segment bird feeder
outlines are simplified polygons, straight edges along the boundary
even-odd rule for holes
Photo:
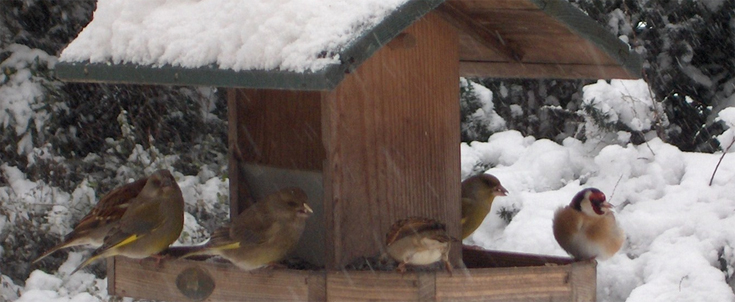
[[[596,266],[594,262],[573,262],[566,258],[473,250],[455,243],[449,260],[458,268],[452,276],[442,271],[405,272],[345,270],[357,259],[380,254],[385,234],[395,220],[417,215],[446,222],[448,234],[460,238],[460,153],[459,76],[474,77],[587,79],[639,78],[641,59],[626,45],[565,0],[409,0],[338,51],[339,62],[314,71],[220,69],[209,65],[187,68],[171,65],[145,65],[129,63],[124,57],[119,64],[91,62],[91,58],[57,63],[56,74],[65,81],[161,85],[194,85],[215,86],[227,89],[229,132],[229,169],[231,216],[238,214],[257,198],[287,186],[299,186],[306,191],[316,214],[310,218],[295,254],[321,269],[313,270],[280,269],[244,272],[229,264],[187,260],[165,261],[160,267],[146,260],[140,264],[120,256],[108,261],[108,292],[112,295],[171,301],[229,301],[234,300],[295,301],[472,301],[592,301],[595,296]]]

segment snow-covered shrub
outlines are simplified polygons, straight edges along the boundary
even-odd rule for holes
[[[460,103],[461,141],[465,142],[476,141],[486,141],[492,133],[498,132],[506,129],[506,124],[504,119],[494,111],[493,96],[492,91],[481,85],[464,78],[460,78]]]
[[[663,114],[663,110],[659,104],[653,100],[649,87],[644,80],[613,80],[608,82],[601,80],[596,83],[588,85],[583,88],[584,94],[584,100],[582,104],[582,109],[585,120],[585,139],[608,144],[626,144],[630,142],[640,144],[657,135],[656,130],[668,124]]]

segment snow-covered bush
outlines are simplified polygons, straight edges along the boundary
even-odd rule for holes
[[[185,195],[187,216],[180,243],[201,242],[215,226],[221,225],[228,219],[227,147],[225,101],[222,93],[211,87],[157,87],[129,85],[71,84],[60,82],[54,75],[55,56],[91,18],[95,0],[59,1],[30,0],[26,1],[0,1],[0,153],[0,245],[0,276],[3,282],[10,279],[21,285],[33,268],[40,268],[47,272],[54,272],[66,257],[66,252],[58,252],[35,266],[29,263],[44,250],[57,243],[96,202],[102,196],[114,188],[163,168],[171,170]],[[13,297],[4,291],[0,291],[0,297]]]
[[[492,133],[498,132],[506,129],[506,124],[504,119],[494,111],[493,96],[491,91],[485,87],[470,80],[464,78],[460,78],[460,103],[461,141],[465,142],[476,141],[486,141]]]
[[[608,144],[626,144],[630,142],[640,144],[656,136],[656,130],[669,125],[663,114],[663,110],[660,104],[655,102],[647,84],[642,80],[613,80],[609,82],[601,80],[596,83],[588,85],[583,88],[584,94],[584,100],[582,104],[582,109],[585,120],[585,139]]]

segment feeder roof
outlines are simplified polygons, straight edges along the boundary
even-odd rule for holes
[[[253,1],[231,0],[107,0],[99,1],[93,19],[62,53],[56,68],[58,77],[68,81],[261,88],[305,90],[329,90],[337,86],[343,77],[419,18],[435,10],[459,30],[460,74],[464,76],[542,78],[633,78],[639,76],[640,58],[629,47],[565,0],[349,0],[337,1],[327,0]]]

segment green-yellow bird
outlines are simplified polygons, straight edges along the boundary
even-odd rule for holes
[[[462,216],[461,220],[462,228],[462,239],[469,237],[481,224],[490,211],[494,199],[498,196],[505,196],[509,193],[500,183],[500,182],[495,176],[488,174],[481,174],[470,177],[463,181],[461,185],[462,196]]]
[[[104,239],[109,231],[116,226],[132,201],[142,190],[149,178],[143,178],[136,181],[116,188],[101,198],[92,210],[85,216],[80,221],[74,229],[68,234],[67,234],[62,242],[48,250],[34,261],[34,263],[61,249],[66,248],[85,245],[95,248],[102,246]]]
[[[140,193],[131,201],[127,209],[116,226],[112,228],[104,239],[102,246],[95,250],[90,257],[74,270],[72,274],[78,270],[99,259],[119,255],[135,259],[141,259],[158,254],[165,249],[178,238],[183,228],[184,216],[184,200],[180,189],[171,173],[167,170],[158,170],[149,177]]]
[[[290,187],[271,194],[258,201],[241,213],[229,224],[216,230],[208,242],[194,251],[183,256],[184,258],[199,255],[213,255],[220,256],[228,260],[241,269],[249,271],[276,263],[286,257],[289,252],[295,247],[303,232],[306,220],[313,212],[307,203],[307,195],[301,188]]]

